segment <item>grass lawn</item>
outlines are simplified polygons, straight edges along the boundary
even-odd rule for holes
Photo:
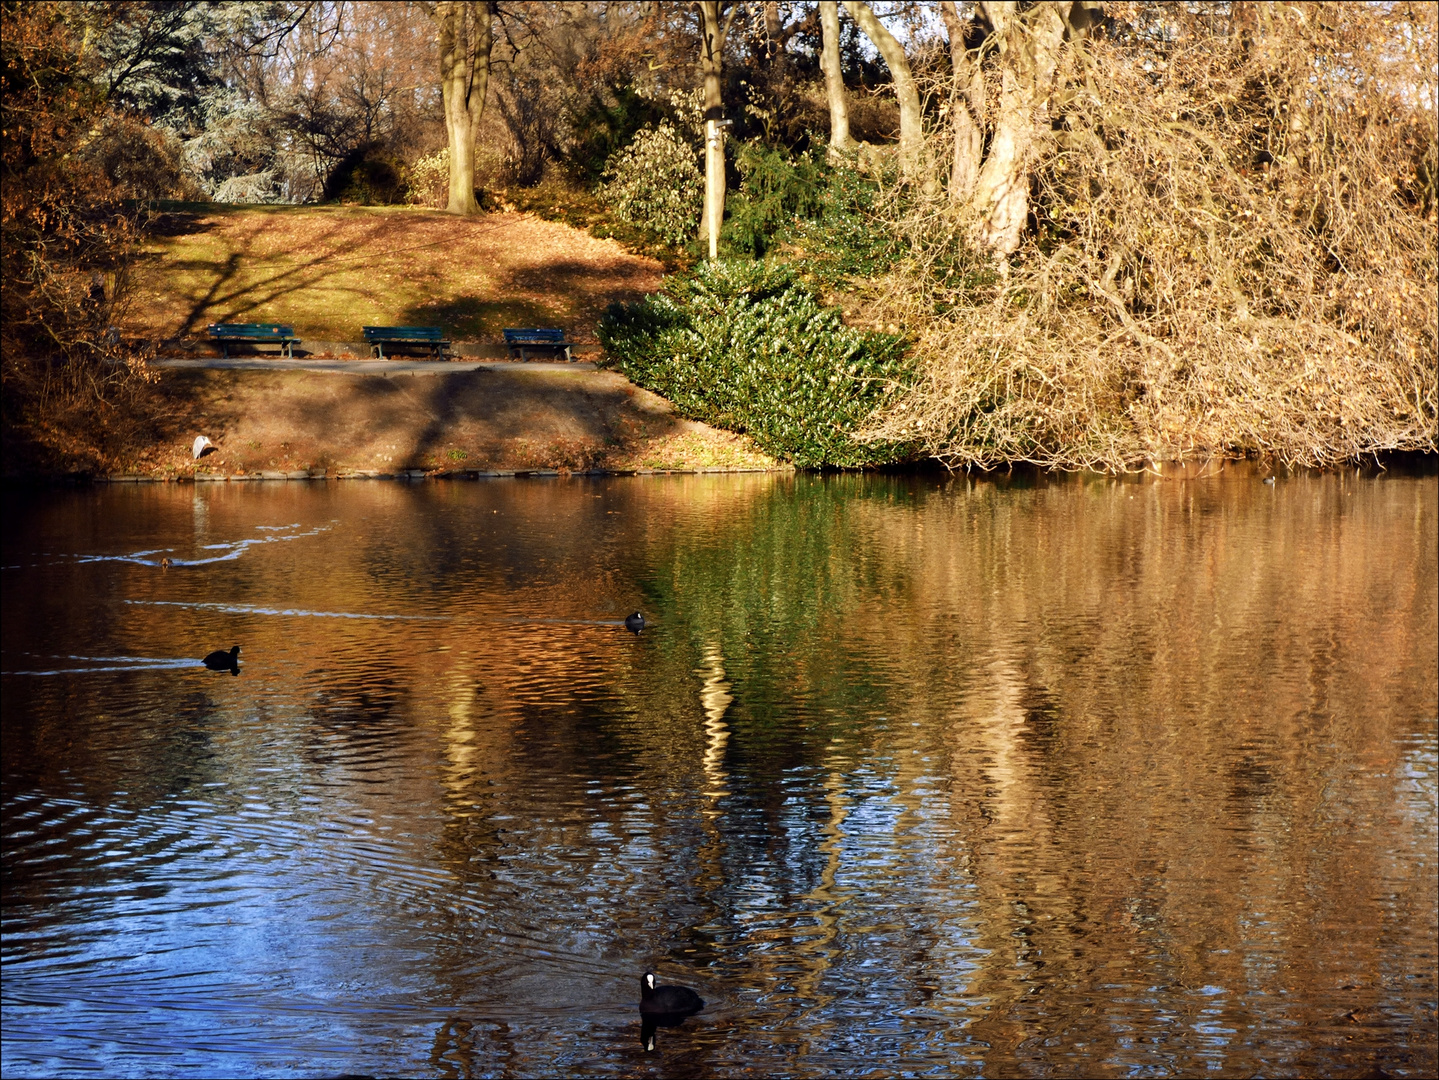
[[[127,334],[150,339],[203,336],[207,323],[223,321],[291,323],[301,338],[357,342],[363,325],[440,325],[456,340],[500,343],[505,326],[559,326],[580,342],[593,342],[595,321],[610,301],[635,299],[658,288],[662,265],[565,225],[514,212],[462,218],[424,208],[347,206],[299,207],[190,205],[164,213],[143,246],[135,271],[133,297],[122,326]]]

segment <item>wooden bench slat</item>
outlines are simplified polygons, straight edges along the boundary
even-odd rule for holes
[[[404,340],[402,339],[427,340],[434,340],[442,338],[444,334],[443,329],[438,327],[385,327],[365,326],[363,330],[367,338]]]
[[[445,338],[443,327],[416,327],[412,326],[392,327],[366,326],[362,328],[366,340],[372,347],[372,353],[379,358],[384,359],[384,344],[399,345],[412,345],[428,347],[431,357],[444,358],[452,341]]]
[[[526,348],[543,348],[563,351],[566,360],[572,362],[571,348],[573,344],[565,340],[565,331],[557,328],[505,328],[503,332],[509,355],[512,359],[518,349],[521,361],[527,361]]]
[[[281,324],[209,324],[207,328],[210,337],[221,344],[223,356],[228,357],[228,343],[235,342],[258,344],[265,342],[273,342],[281,346],[281,356],[293,357],[292,346],[302,340],[295,336],[293,326]]]

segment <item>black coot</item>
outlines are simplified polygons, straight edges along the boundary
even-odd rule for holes
[[[704,1006],[704,1002],[694,990],[677,985],[657,985],[654,972],[647,972],[642,976],[640,1013],[655,1016],[682,1017],[699,1012]]]
[[[203,662],[206,667],[212,670],[229,670],[234,674],[238,674],[238,656],[241,648],[237,645],[228,651],[220,650],[213,651],[204,658]]]
[[[641,612],[635,612],[625,617],[624,623],[627,629],[637,634],[641,632],[645,625],[645,621]]]

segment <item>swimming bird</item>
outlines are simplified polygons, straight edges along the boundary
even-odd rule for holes
[[[172,565],[172,561],[170,557],[166,556],[160,560],[160,567],[163,569],[167,569]]]
[[[643,629],[645,625],[645,620],[641,612],[637,611],[627,616],[624,621],[626,628],[638,635]]]
[[[209,452],[217,449],[208,437],[204,435],[200,435],[195,438],[192,446],[193,458],[197,460]]]
[[[705,1003],[693,989],[675,985],[656,985],[656,974],[647,971],[642,977],[640,1011],[643,1015],[681,1017],[696,1013],[703,1009]]]
[[[230,651],[219,650],[213,651],[204,658],[203,665],[212,670],[229,670],[233,674],[238,674],[238,656],[241,648],[236,644]]]

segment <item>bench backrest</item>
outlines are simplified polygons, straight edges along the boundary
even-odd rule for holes
[[[401,326],[394,327],[364,326],[363,330],[366,341],[414,341],[437,342],[444,339],[444,330],[440,327],[423,327]]]
[[[507,344],[530,343],[560,343],[564,341],[564,333],[563,329],[539,328],[505,328],[503,332]]]
[[[208,331],[212,337],[250,339],[294,338],[294,331],[292,326],[277,324],[209,324]]]

